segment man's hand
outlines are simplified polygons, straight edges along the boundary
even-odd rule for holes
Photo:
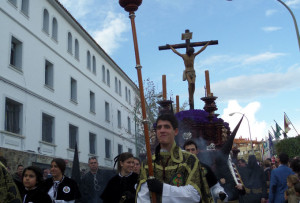
[[[235,187],[237,188],[240,195],[245,195],[246,193],[246,191],[242,184],[237,184]]]
[[[261,198],[261,203],[266,203],[268,201],[264,198]]]
[[[226,198],[226,194],[222,192],[220,192],[219,195],[220,200],[222,201]]]
[[[158,180],[155,178],[153,179],[148,179],[147,181],[148,187],[150,191],[158,194],[162,194],[163,188],[163,183]]]
[[[225,184],[226,182],[225,178],[221,178],[220,181],[221,184]]]
[[[133,199],[134,201],[135,195],[133,194],[129,191],[125,191],[122,195],[122,199],[126,200],[130,200]]]
[[[241,184],[237,184],[236,187],[238,190],[243,190],[243,185]]]

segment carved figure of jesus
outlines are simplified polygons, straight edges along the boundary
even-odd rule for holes
[[[185,65],[185,69],[183,72],[183,81],[187,80],[188,82],[189,101],[190,109],[194,109],[194,98],[193,98],[195,90],[195,83],[196,75],[194,67],[194,61],[196,56],[206,49],[206,47],[210,44],[210,40],[209,42],[207,42],[205,46],[203,46],[200,50],[195,53],[193,52],[195,51],[193,47],[189,47],[186,52],[186,54],[182,54],[180,53],[170,45],[168,45],[174,53],[180,56],[183,60]]]

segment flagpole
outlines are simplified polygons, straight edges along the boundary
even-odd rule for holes
[[[270,132],[273,137],[271,138],[274,139],[272,138],[276,139],[274,132],[275,132],[272,126],[271,127],[273,131],[273,135],[272,132]]]
[[[271,139],[273,139],[272,133],[268,130],[268,133],[271,135]]]
[[[276,135],[275,131],[271,125],[271,129],[272,128],[274,134],[275,140],[279,140],[278,139]]]
[[[278,123],[274,120],[277,126],[279,126],[280,130],[281,130],[285,140],[287,137],[287,135],[285,131],[280,127]],[[279,130],[279,132],[280,132],[280,131]]]
[[[285,116],[286,116],[293,127],[296,132],[298,136],[300,135],[297,131],[293,124],[285,112],[284,111]]]
[[[276,134],[274,129],[271,125],[271,127],[273,131],[273,136],[275,139],[276,141],[277,137],[276,139]]]
[[[281,131],[283,131],[281,127],[276,121],[277,120],[274,120],[277,125],[279,126]]]

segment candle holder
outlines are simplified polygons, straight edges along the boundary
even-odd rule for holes
[[[214,96],[212,96],[212,93],[211,95],[206,97],[202,97],[201,100],[203,100],[205,103],[204,110],[209,113],[208,118],[211,123],[213,118],[218,116],[220,114],[215,114],[214,112],[218,109],[216,105],[215,100],[218,98]]]
[[[142,3],[142,0],[119,0],[119,2],[120,6],[124,8],[126,10],[124,11],[131,12],[135,12]]]
[[[159,101],[156,103],[160,105],[159,110],[159,115],[168,114],[174,114],[172,106],[173,101],[169,100],[163,100]]]

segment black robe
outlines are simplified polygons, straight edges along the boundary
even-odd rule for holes
[[[267,190],[264,171],[263,170],[257,163],[256,157],[254,155],[250,155],[248,161],[248,166],[241,169],[243,170],[239,169],[240,173],[245,187],[246,187],[246,193],[244,196],[240,197],[240,202],[249,203],[260,203],[262,198],[267,198]]]
[[[52,201],[50,197],[47,193],[43,191],[38,187],[36,189],[30,190],[24,189],[21,195],[22,199],[22,202],[25,203],[31,202],[34,203],[52,203]],[[25,201],[24,199],[25,197]]]
[[[67,177],[64,177],[63,181],[59,184],[57,192],[57,196],[56,200],[63,200],[68,201],[80,199],[81,195],[77,184],[76,181],[73,180]],[[42,184],[41,189],[47,193],[51,188],[53,185],[53,179],[51,178],[49,178]]]
[[[228,155],[224,155],[222,154],[217,157],[216,158],[216,169],[215,173],[218,180],[219,180],[222,178],[224,178],[226,182],[225,184],[220,184],[224,189],[228,196],[228,201],[230,201],[239,200],[239,196],[240,196],[244,195],[245,191],[246,190],[238,190],[236,187],[237,184],[236,183],[229,167],[227,161],[228,163]]]
[[[133,203],[135,202],[135,198],[136,192],[135,187],[134,187],[137,182],[138,178],[138,174],[134,173],[132,173],[132,174],[126,177],[122,177],[118,175],[117,175],[110,179],[106,187],[101,195],[101,199],[102,199],[104,203],[119,203],[123,195],[127,197],[124,202],[125,203]]]

